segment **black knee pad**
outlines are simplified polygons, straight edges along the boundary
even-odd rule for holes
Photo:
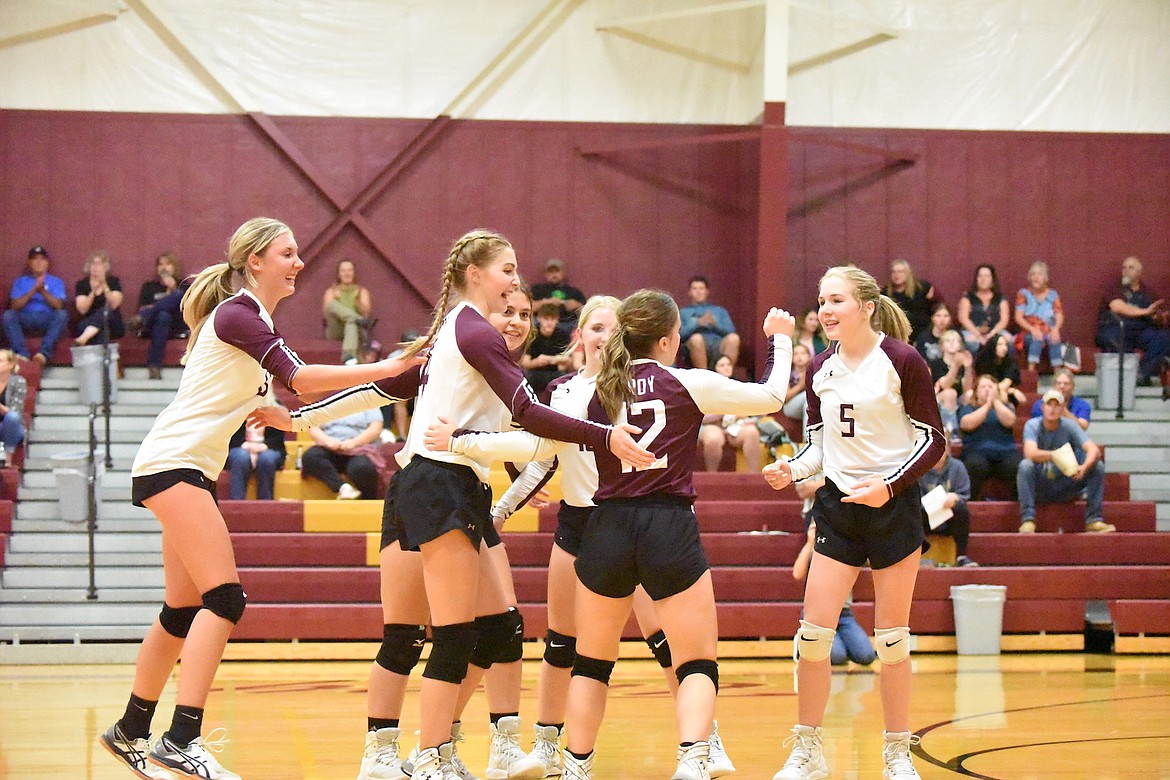
[[[240,583],[225,583],[207,592],[202,595],[202,608],[207,609],[213,613],[235,624],[240,620],[246,605],[246,595]]]
[[[575,647],[577,638],[570,636],[564,635],[550,629],[546,633],[545,642],[546,643],[543,660],[553,667],[563,669],[571,669],[574,665],[576,654]]]
[[[167,633],[178,638],[186,638],[197,614],[202,607],[198,606],[178,607],[172,607],[164,602],[159,615],[160,624]]]
[[[663,630],[659,630],[645,640],[647,644],[660,666],[665,669],[672,667],[672,660],[670,647],[665,634]]]
[[[466,675],[468,663],[476,644],[477,630],[474,622],[436,626],[432,627],[432,649],[422,677],[455,684],[461,683]]]
[[[608,686],[610,678],[615,662],[598,659],[578,654],[574,663],[572,675],[585,677],[596,680]]]
[[[470,658],[470,663],[478,667],[486,669],[491,667],[495,663],[503,661],[507,645],[511,638],[512,628],[509,613],[505,612],[491,615],[477,617],[474,622],[478,634],[473,652]]]
[[[506,615],[506,622],[509,628],[509,636],[497,661],[504,663],[510,663],[522,660],[523,656],[524,629],[525,625],[522,613],[516,607],[510,607]]]
[[[405,676],[410,674],[419,661],[426,638],[426,626],[410,624],[385,624],[383,628],[383,640],[375,660],[378,665],[391,672]]]
[[[703,659],[696,659],[681,664],[675,672],[680,686],[685,677],[695,674],[701,674],[706,676],[711,679],[717,692],[719,688],[719,678],[718,665],[715,660]]]

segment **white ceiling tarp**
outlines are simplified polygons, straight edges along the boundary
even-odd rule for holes
[[[765,0],[167,0],[0,0],[0,108],[141,112],[233,113],[251,110],[275,115],[425,117],[446,113],[463,118],[569,121],[748,124],[761,114],[765,56]],[[787,118],[792,125],[1143,132],[1170,132],[1170,3],[1165,0],[789,0]]]

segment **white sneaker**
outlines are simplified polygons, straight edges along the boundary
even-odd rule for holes
[[[911,749],[919,743],[921,738],[908,732],[884,732],[883,736],[885,743],[883,750],[884,768],[882,777],[894,780],[922,780],[913,764],[911,756]]]
[[[784,746],[793,746],[789,757],[782,768],[773,776],[773,780],[822,780],[829,775],[823,752],[821,728],[797,725],[792,728],[792,735],[785,740]]]
[[[471,772],[462,761],[458,754],[458,743],[464,740],[462,729],[461,722],[454,722],[451,728],[451,739],[450,743],[451,749],[449,776],[455,780],[479,780],[478,776]]]
[[[713,723],[713,728],[708,740],[709,748],[707,767],[709,775],[713,778],[722,777],[733,773],[737,770],[726,752],[718,731],[717,721]]]
[[[342,483],[338,491],[336,498],[342,500],[353,500],[361,498],[361,491],[349,483]]]
[[[592,772],[594,753],[592,752],[584,759],[577,759],[566,749],[562,752],[563,764],[563,769],[562,780],[592,780]]]
[[[154,746],[149,755],[149,760],[153,763],[181,776],[201,778],[208,780],[242,780],[239,775],[224,768],[211,754],[221,752],[228,741],[225,735],[227,731],[221,727],[213,730],[208,736],[194,739],[188,746],[181,748],[173,743],[164,735]]]
[[[559,744],[560,732],[556,726],[542,726],[538,724],[534,727],[536,734],[532,752],[528,754],[530,759],[535,759],[541,762],[543,774],[535,777],[549,778],[561,776],[563,772],[563,766],[562,753]]]
[[[497,723],[491,726],[491,740],[486,777],[490,780],[532,780],[545,777],[545,765],[539,758],[527,756],[519,744],[520,719],[516,716],[501,717]]]
[[[675,772],[670,780],[709,780],[710,776],[707,767],[709,748],[708,742],[698,741],[687,747],[679,746],[677,754],[678,764]]]
[[[367,732],[363,756],[357,780],[402,780],[408,776],[401,769],[402,763],[399,751],[399,743],[400,729],[389,727]]]
[[[169,780],[171,776],[167,771],[149,762],[147,757],[151,749],[149,738],[127,739],[116,722],[99,737],[100,744],[117,759],[139,777],[148,780]]]
[[[436,748],[427,748],[420,751],[416,749],[412,751],[406,762],[402,766],[404,774],[411,780],[448,780],[452,777],[451,768],[452,743],[448,742],[443,744]]]

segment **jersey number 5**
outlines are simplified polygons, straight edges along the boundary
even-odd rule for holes
[[[637,443],[641,447],[649,451],[653,451],[653,442],[666,426],[666,409],[664,401],[660,399],[633,402],[628,408],[627,420],[644,430]],[[668,462],[668,456],[664,454],[653,462],[646,470],[667,468]],[[649,414],[653,415],[651,424],[647,426],[643,422],[634,420]],[[633,467],[622,461],[622,473],[628,473],[636,470]]]
[[[854,404],[840,404],[840,421],[845,426],[841,434],[843,438],[855,437],[855,419],[846,412],[853,412]]]

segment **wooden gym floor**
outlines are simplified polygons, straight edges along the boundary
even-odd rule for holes
[[[913,729],[923,737],[916,761],[923,778],[975,777],[1026,780],[1033,778],[1170,778],[1170,657],[1023,653],[995,656],[915,655]],[[366,663],[347,661],[229,661],[222,666],[209,704],[205,730],[225,725],[231,741],[219,758],[246,779],[355,778],[364,733]],[[133,675],[130,665],[108,666],[0,666],[0,778],[131,778],[97,743],[94,737],[121,714]],[[718,714],[721,734],[741,778],[771,778],[788,752],[780,746],[795,715],[792,661],[757,659],[724,661]],[[660,670],[650,661],[622,660],[615,673],[596,763],[596,778],[667,778],[673,772],[676,740],[671,702],[663,691]],[[833,778],[880,778],[880,705],[875,671],[855,668],[833,673],[834,692],[825,720],[827,754]],[[487,758],[487,716],[482,695],[475,697],[464,720],[468,739],[459,751],[473,771],[483,772]],[[525,668],[523,746],[529,747],[538,662],[529,660]],[[408,695],[404,719],[405,749],[413,745],[418,702],[416,683]],[[168,723],[175,689],[170,685],[154,722],[157,734]]]

